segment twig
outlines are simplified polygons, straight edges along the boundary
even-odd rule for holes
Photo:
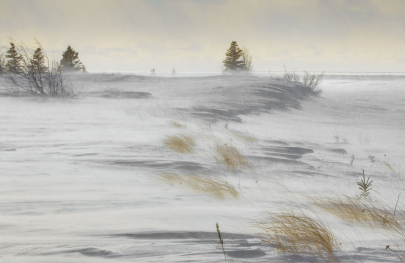
[[[396,210],[399,199],[400,195],[401,195],[401,192],[398,196],[398,197],[394,211],[394,215],[393,213],[394,217],[395,217]]]

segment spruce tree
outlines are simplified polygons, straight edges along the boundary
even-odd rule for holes
[[[44,54],[41,48],[37,48],[35,51],[31,60],[31,65],[34,67],[35,71],[41,74],[45,73],[48,69],[46,65],[45,66],[46,59]]]
[[[9,73],[14,74],[19,72],[20,68],[21,57],[18,53],[17,49],[14,43],[11,42],[10,44],[10,48],[6,53],[6,60],[7,58],[6,67],[6,71]]]
[[[85,70],[85,68],[79,58],[79,53],[72,49],[70,45],[69,45],[67,49],[62,55],[62,59],[60,62],[61,68],[62,66],[62,71],[70,71],[77,72]]]
[[[225,54],[226,54],[226,58],[223,62],[225,70],[226,71],[240,71],[245,69],[245,66],[243,60],[241,60],[242,54],[243,52],[239,47],[236,41],[232,41],[230,47]]]

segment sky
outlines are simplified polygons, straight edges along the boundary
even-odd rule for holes
[[[59,60],[64,49],[69,45],[79,52],[79,56],[89,72],[106,71],[148,71],[154,67],[157,72],[168,72],[175,68],[177,72],[220,72],[225,53],[232,41],[237,41],[240,47],[248,48],[253,58],[254,71],[282,71],[284,66],[297,71],[354,72],[405,72],[405,0],[399,0],[56,0],[0,0],[0,43],[5,51],[9,45],[9,38],[29,44],[34,44],[34,37],[39,40],[49,56]]]

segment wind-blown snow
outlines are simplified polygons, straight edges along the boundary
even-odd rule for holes
[[[279,262],[312,260],[296,256],[274,253],[274,248],[260,243],[252,224],[265,211],[275,212],[300,206],[294,194],[344,194],[353,196],[359,193],[356,183],[364,170],[374,181],[372,195],[395,205],[398,196],[405,188],[399,175],[405,156],[405,78],[398,76],[328,76],[322,84],[323,90],[321,97],[314,96],[310,89],[296,83],[287,83],[262,77],[238,77],[226,76],[183,78],[166,78],[111,74],[83,74],[68,76],[81,93],[78,99],[67,100],[15,95],[7,91],[8,84],[3,81],[0,95],[0,262],[217,262],[224,259],[215,230],[215,223],[219,222],[225,243],[227,256],[235,262]],[[343,262],[356,262],[360,259],[369,262],[398,262],[397,258],[384,247],[392,242],[382,234],[361,229],[359,234],[353,232],[337,233],[341,238],[351,238],[339,256]],[[239,199],[219,199],[180,185],[170,185],[158,180],[158,175],[165,172],[187,174],[204,174],[227,181],[242,193]],[[216,144],[234,146],[249,160],[249,167],[239,168],[234,172],[216,161]],[[197,145],[193,154],[187,155],[174,152],[163,145],[165,135],[187,134],[195,138]],[[344,229],[338,220],[329,217],[332,229]],[[255,137],[257,142],[248,142],[238,135]],[[174,127],[173,121],[184,126]],[[389,164],[395,171],[389,170],[385,164]]]

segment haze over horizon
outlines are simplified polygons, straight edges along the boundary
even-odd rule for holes
[[[236,40],[241,47],[247,47],[253,57],[254,71],[281,71],[284,65],[291,69],[298,70],[337,72],[403,72],[405,57],[405,1],[397,0],[380,1],[376,0],[333,0],[329,1],[303,0],[292,1],[270,0],[221,0],[217,1],[179,0],[174,1],[164,0],[147,1],[143,0],[118,0],[114,1],[102,0],[63,0],[59,1],[43,0],[1,0],[0,5],[0,31],[2,35],[0,43],[4,47],[3,52],[8,48],[8,37],[33,45],[34,36],[40,41],[50,57],[60,58],[67,45],[71,45],[80,55],[81,60],[89,71],[148,71],[155,66],[158,73],[176,68],[176,72],[219,72],[231,41]]]

